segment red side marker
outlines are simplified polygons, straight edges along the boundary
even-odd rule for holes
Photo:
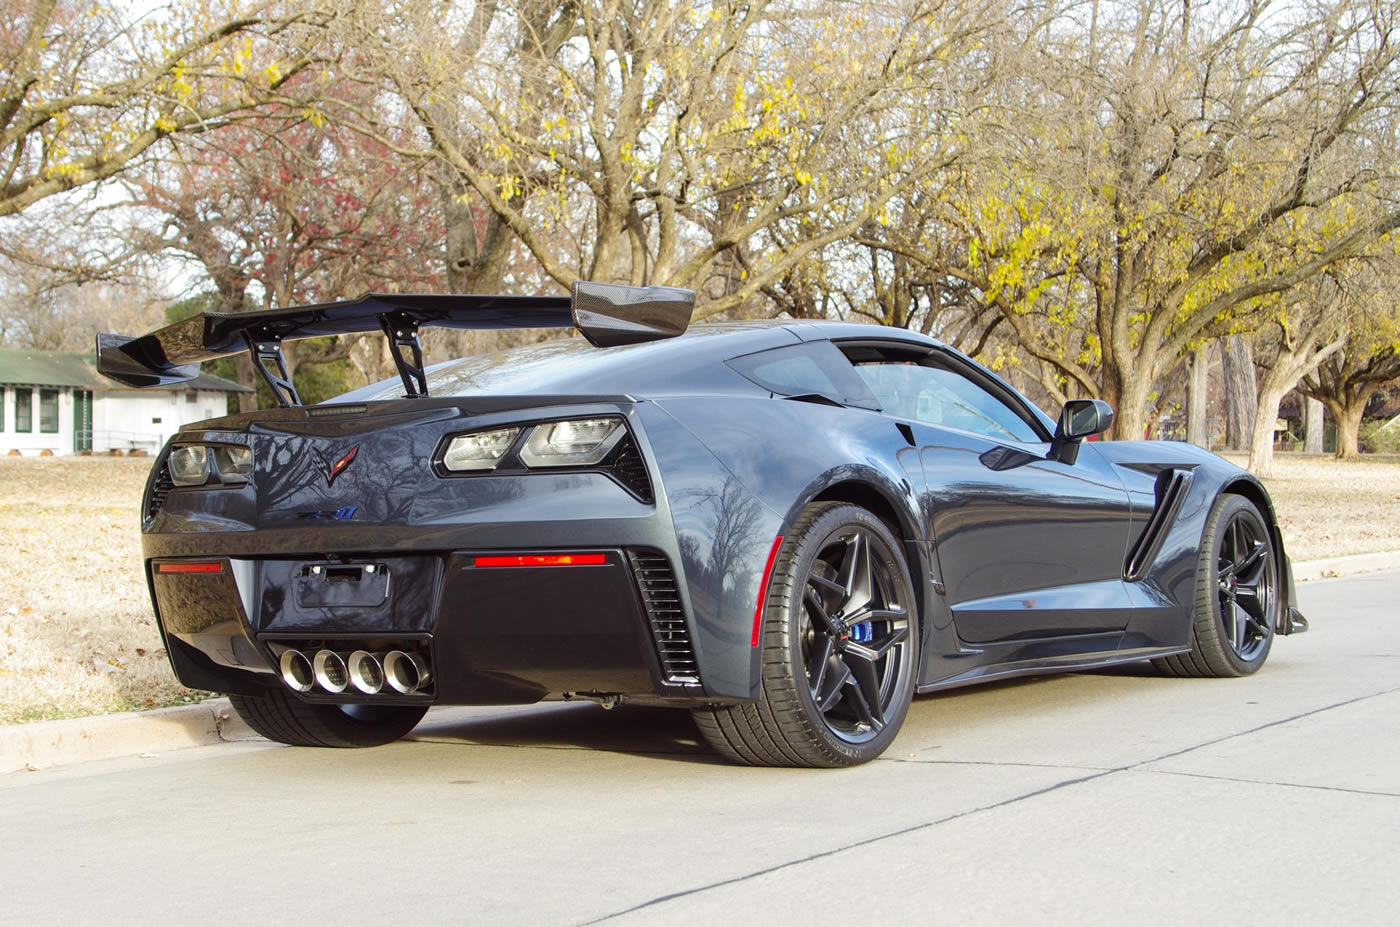
[[[775,561],[783,540],[783,536],[777,536],[772,545],[763,572],[754,615],[751,642],[752,647],[759,647],[763,614],[766,601],[766,595]]]

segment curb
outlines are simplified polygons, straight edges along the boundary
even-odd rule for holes
[[[240,720],[225,697],[187,706],[53,721],[0,726],[0,774],[39,769],[230,742],[255,740],[260,738]],[[1400,567],[1400,550],[1296,562],[1293,566],[1296,581],[1305,582]]]
[[[225,697],[187,706],[51,721],[0,726],[0,774],[53,767],[228,742],[256,739],[257,735],[240,720]]]
[[[1319,559],[1292,563],[1295,581],[1304,582],[1382,570],[1400,568],[1400,551],[1385,551],[1372,553]]]

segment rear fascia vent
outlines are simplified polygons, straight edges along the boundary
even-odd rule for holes
[[[163,505],[174,485],[170,475],[166,457],[162,456],[157,466],[155,475],[151,482],[144,512],[144,517],[146,521],[153,519]]]
[[[699,686],[700,681],[696,657],[684,611],[680,600],[674,572],[665,555],[658,551],[647,549],[629,549],[627,553],[643,602],[665,682],[671,685]]]

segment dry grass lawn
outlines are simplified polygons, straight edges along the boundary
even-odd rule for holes
[[[50,458],[0,458],[0,562],[6,565],[0,584],[0,723],[157,707],[198,699],[205,694],[180,687],[169,670],[140,570],[138,508],[150,458]],[[1343,464],[1327,459],[1282,455],[1277,462],[1279,476],[1269,482],[1294,560],[1400,549],[1400,458]]]
[[[169,669],[141,571],[138,506],[152,458],[4,458],[0,459],[0,562],[6,565],[0,579],[0,723],[166,706],[201,697],[179,685]]]
[[[1275,455],[1275,477],[1265,481],[1273,500],[1284,534],[1288,555],[1296,561],[1400,549],[1400,456],[1368,457],[1356,462],[1339,462],[1331,457],[1296,454]],[[1224,456],[1243,467],[1248,456],[1228,454]]]

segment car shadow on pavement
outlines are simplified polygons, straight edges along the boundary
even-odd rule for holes
[[[1133,677],[1166,679],[1175,678],[1157,670],[1155,666],[1149,661],[1134,662],[1079,671],[1084,675]]]
[[[599,751],[709,764],[725,762],[705,744],[686,710],[623,705],[608,711],[590,703],[550,704],[498,711],[450,709],[433,713],[406,739],[423,742],[477,746]]]

